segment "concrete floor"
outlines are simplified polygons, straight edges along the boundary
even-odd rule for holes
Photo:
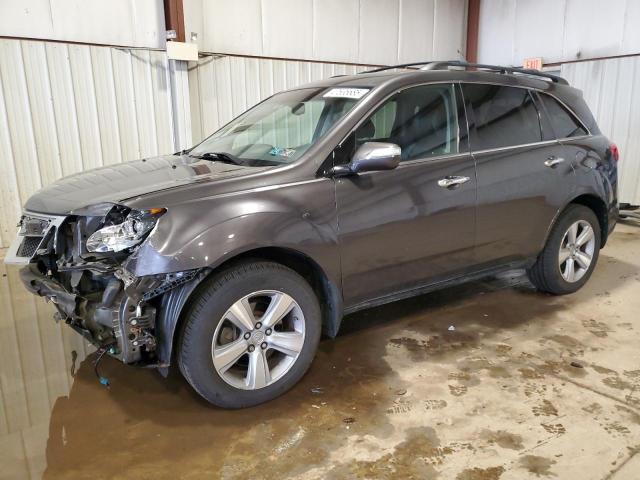
[[[1,296],[0,367],[3,408],[0,413],[0,478],[44,477],[49,478],[296,478],[308,479],[377,478],[433,478],[467,480],[562,478],[567,479],[640,479],[640,275],[640,226],[621,225],[601,254],[598,266],[587,286],[572,296],[554,297],[536,293],[519,273],[450,289],[349,316],[337,340],[324,340],[310,372],[293,391],[266,405],[242,411],[225,411],[211,408],[198,398],[175,372],[166,381],[152,371],[130,368],[108,359],[102,369],[113,385],[109,391],[99,385],[92,369],[90,352],[77,337],[49,321],[50,310],[21,292],[14,269],[2,270]]]

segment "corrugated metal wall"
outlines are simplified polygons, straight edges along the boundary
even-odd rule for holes
[[[371,67],[331,63],[277,60],[228,56],[218,57],[211,56],[202,58],[199,62],[189,63],[189,83],[191,103],[191,126],[194,143],[198,142],[238,115],[265,98],[279,91],[335,75],[356,73]]]
[[[172,108],[165,52],[142,49],[126,49],[34,41],[0,39],[0,167],[3,173],[0,177],[0,247],[7,247],[15,234],[15,227],[23,202],[40,187],[66,175],[103,165],[173,151]]]
[[[620,202],[640,203],[640,56],[566,64],[562,66],[561,74],[574,86],[583,90],[585,99],[592,111],[603,133],[616,143],[620,151],[619,176],[619,198]]]
[[[467,0],[245,0],[239,1],[217,0],[183,0],[186,33],[197,32],[199,49],[204,52],[362,64],[393,64],[432,59],[456,59],[464,57]]]
[[[10,37],[32,38],[112,45],[124,45],[132,47],[164,48],[166,31],[164,17],[163,0],[22,0],[18,1],[2,0],[0,4],[0,35]]]
[[[640,1],[634,0],[482,0],[480,8],[478,59],[483,63],[510,65],[522,65],[524,58],[542,57],[545,63],[557,63],[583,59],[633,54],[640,51]]]

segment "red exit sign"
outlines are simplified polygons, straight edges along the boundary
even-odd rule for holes
[[[524,60],[523,64],[523,68],[527,69],[538,70],[542,70],[543,65],[542,58],[540,57],[536,57],[534,58],[528,58]]]

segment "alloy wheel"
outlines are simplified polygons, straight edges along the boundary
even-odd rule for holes
[[[256,390],[273,384],[285,375],[295,363],[303,348],[305,336],[305,320],[302,310],[296,301],[286,293],[275,290],[265,290],[252,293],[238,300],[226,311],[214,332],[211,351],[214,368],[223,380],[234,387],[247,390]]]
[[[578,220],[572,224],[564,234],[562,239],[558,256],[558,262],[561,274],[564,280],[570,283],[574,283],[580,280],[588,271],[593,259],[595,244],[595,234],[591,225],[587,222],[583,220]]]

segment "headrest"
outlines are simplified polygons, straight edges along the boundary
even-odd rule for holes
[[[357,137],[367,139],[375,137],[375,126],[370,118],[357,129]]]

